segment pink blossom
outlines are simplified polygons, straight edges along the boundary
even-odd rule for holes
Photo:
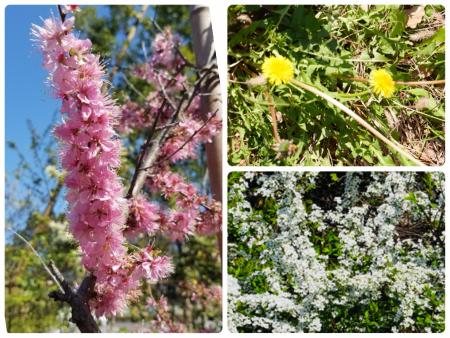
[[[145,110],[141,108],[141,106],[136,103],[131,101],[127,101],[121,108],[122,113],[121,116],[121,122],[118,127],[119,132],[124,133],[128,133],[137,127],[142,128],[146,127],[150,124],[149,117],[149,113],[147,115]]]
[[[124,232],[127,204],[123,196],[123,188],[116,169],[120,166],[120,144],[113,129],[118,110],[109,96],[102,91],[105,74],[97,56],[91,53],[91,41],[78,39],[72,32],[74,18],[70,17],[63,24],[54,18],[46,19],[42,27],[33,25],[32,31],[44,56],[44,66],[50,71],[50,82],[56,96],[62,100],[61,110],[63,117],[62,123],[54,130],[61,143],[61,165],[67,172],[65,183],[67,190],[66,198],[69,204],[68,220],[70,229],[78,241],[83,254],[82,261],[86,269],[96,276],[95,290],[97,295],[89,302],[97,316],[114,314],[122,311],[138,286],[140,278],[144,277],[152,280],[167,277],[173,269],[169,258],[164,256],[150,255],[140,256],[139,261],[128,254],[125,245]],[[148,232],[155,232],[158,227],[158,208],[139,197],[131,203],[132,220]]]
[[[160,256],[156,255],[152,247],[150,246],[140,252],[136,258],[136,262],[135,263],[136,267],[133,273],[134,274],[134,278],[138,279],[144,277],[152,281],[156,281],[167,277],[173,272],[174,268],[172,264],[171,259],[167,256]]]
[[[181,175],[171,172],[169,168],[162,167],[158,172],[149,179],[147,183],[151,191],[159,191],[167,198],[177,195],[176,204],[179,210],[170,210],[161,222],[161,226],[165,233],[171,238],[175,240],[183,240],[189,235],[195,232],[201,235],[211,235],[221,231],[222,216],[221,205],[219,202],[212,202],[205,196],[200,195],[197,188],[193,184],[187,183]]]
[[[168,159],[172,162],[176,162],[180,160],[191,159],[197,158],[198,154],[198,148],[200,144],[208,143],[212,141],[212,138],[220,132],[221,126],[221,122],[219,118],[209,115],[206,124],[203,120],[198,120],[192,117],[188,119],[183,119],[177,127],[173,128],[171,135],[161,149],[162,157],[164,159]]]
[[[164,228],[166,235],[170,237],[173,240],[183,240],[189,235],[193,233],[194,227],[195,217],[197,214],[196,210],[192,210],[180,211],[172,211],[168,218],[167,224],[164,224]]]
[[[209,204],[208,207],[209,209],[201,213],[200,220],[196,223],[196,227],[195,231],[199,234],[205,236],[209,236],[217,233],[221,231],[222,219],[222,211],[221,204],[217,201]]]
[[[162,33],[158,33],[155,37],[152,44],[152,55],[148,62],[135,68],[135,75],[145,80],[159,88],[165,88],[168,92],[179,91],[183,89],[186,82],[186,77],[178,71],[184,67],[185,64],[183,59],[177,51],[179,45],[181,40],[179,36],[173,34],[171,30],[168,28]]]
[[[150,311],[155,314],[155,319],[150,322],[152,328],[151,332],[166,333],[181,333],[186,332],[186,327],[182,324],[177,324],[172,321],[172,316],[170,312],[170,307],[166,297],[162,296],[157,300],[151,296],[147,300],[147,305]]]
[[[64,7],[67,12],[71,12],[78,11],[80,6],[78,5],[65,5]]]
[[[209,291],[211,298],[219,302],[221,302],[222,296],[222,289],[221,285],[212,285],[209,289]]]
[[[131,200],[129,203],[129,212],[127,224],[127,228],[125,230],[125,234],[129,237],[134,238],[140,233],[146,233],[152,236],[159,229],[160,225],[160,210],[159,206],[153,203],[148,202],[146,198],[142,195],[139,195]]]
[[[167,312],[169,309],[167,298],[163,296],[162,295],[158,301],[157,302],[154,298],[150,297],[147,300],[147,306],[154,308],[158,308],[157,307],[165,312]]]

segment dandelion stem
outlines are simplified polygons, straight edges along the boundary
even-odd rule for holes
[[[395,84],[398,85],[412,86],[413,87],[418,86],[439,85],[443,85],[445,84],[445,80],[431,80],[429,81],[395,81]],[[367,83],[371,80],[360,77],[351,77],[347,78],[341,78],[345,80],[363,82]]]
[[[300,87],[300,88],[308,91],[324,99],[344,112],[353,119],[359,124],[366,129],[381,141],[405,157],[416,165],[421,166],[425,166],[422,162],[417,159],[399,144],[387,138],[357,114],[337,100],[325,93],[310,85],[304,83],[295,79],[290,81],[291,85],[296,88]]]
[[[445,80],[431,80],[429,81],[410,81],[412,82],[396,81],[396,85],[416,86],[439,85],[443,85],[445,84]]]
[[[265,94],[268,103],[270,114],[271,112],[271,120],[274,138],[275,139],[275,143],[280,143],[280,138],[278,130],[276,114],[275,107],[274,107],[272,98],[268,90],[266,90],[264,94]]]

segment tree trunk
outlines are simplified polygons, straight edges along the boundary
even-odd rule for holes
[[[216,62],[211,21],[208,7],[202,6],[191,6],[190,11],[190,17],[192,28],[192,39],[193,47],[196,58],[196,66],[201,69],[215,64],[217,70],[217,62]],[[211,143],[206,144],[206,149],[207,161],[212,197],[218,201],[222,202],[222,133],[217,134]],[[207,119],[207,114],[216,112],[217,116],[222,117],[222,103],[220,89],[220,82],[218,73],[211,73],[204,83],[201,89],[201,112],[204,118]],[[217,235],[217,241],[221,259],[222,259],[222,230]]]

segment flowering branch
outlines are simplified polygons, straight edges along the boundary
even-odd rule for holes
[[[72,33],[74,17],[67,19],[63,14],[59,23],[55,18],[46,19],[42,27],[33,24],[32,32],[44,56],[44,65],[49,71],[55,95],[62,100],[63,123],[55,129],[55,133],[62,143],[62,166],[68,172],[64,182],[68,189],[67,198],[70,209],[68,217],[71,232],[78,241],[83,255],[82,262],[88,273],[76,292],[65,283],[64,292],[54,292],[50,295],[53,299],[66,302],[72,307],[73,319],[82,332],[99,332],[91,313],[91,309],[95,310],[96,316],[113,315],[123,310],[143,277],[154,281],[168,276],[173,270],[170,260],[167,256],[161,256],[149,246],[137,253],[128,254],[123,231],[127,206],[123,197],[122,188],[116,169],[120,164],[120,142],[116,137],[112,128],[118,109],[110,97],[103,90],[105,73],[98,56],[91,53],[91,40],[80,40]]]
[[[188,144],[192,141],[197,134],[201,132],[216,115],[217,114],[217,110],[212,114],[211,114],[205,122],[196,130],[194,132],[179,148],[170,154],[166,156],[165,156],[160,160],[161,162],[166,161],[170,159],[180,151]],[[144,168],[141,170],[146,170],[150,168]]]
[[[138,162],[130,184],[126,198],[129,199],[137,195],[142,188],[148,175],[147,171],[155,165],[162,145],[171,128],[170,126],[164,129],[157,129],[156,125],[158,121],[155,119],[152,129],[157,131],[150,133],[138,157]],[[178,119],[179,113],[186,111],[192,104],[194,99],[198,94],[202,84],[205,79],[211,72],[215,72],[215,68],[209,68],[203,69],[203,73],[194,85],[194,88],[190,94],[183,93],[181,99],[171,120],[172,126]],[[160,90],[164,97],[163,106],[168,102],[167,94],[165,90]]]
[[[70,230],[79,243],[83,255],[82,262],[88,273],[77,290],[73,289],[56,268],[51,269],[62,285],[62,290],[49,295],[55,300],[68,303],[72,309],[72,319],[82,332],[100,332],[91,311],[95,311],[95,316],[110,316],[123,311],[129,301],[137,297],[141,279],[158,281],[174,272],[170,257],[159,255],[152,244],[143,249],[130,250],[126,240],[142,233],[152,237],[158,230],[173,240],[181,240],[194,233],[208,236],[220,232],[221,204],[197,192],[197,188],[169,169],[170,165],[182,159],[195,159],[198,155],[198,146],[211,140],[220,131],[221,123],[211,112],[203,123],[199,111],[200,95],[218,80],[216,63],[196,68],[197,78],[191,91],[184,71],[187,64],[174,50],[181,40],[166,29],[164,37],[158,34],[152,43],[153,53],[150,61],[135,68],[135,75],[149,82],[156,90],[146,97],[144,107],[130,101],[124,105],[118,130],[126,133],[128,127],[148,129],[127,194],[123,195],[123,188],[117,170],[120,166],[120,141],[113,128],[120,113],[115,103],[103,89],[106,74],[97,56],[92,53],[90,40],[81,40],[72,33],[74,17],[65,18],[67,13],[60,6],[61,23],[53,18],[45,20],[42,27],[34,25],[32,31],[44,56],[44,65],[49,71],[55,95],[62,100],[63,121],[54,131],[62,143],[62,166],[67,172],[64,182],[67,188],[68,216]],[[147,179],[165,198],[174,193],[177,197],[176,206],[164,209],[161,205],[151,202],[140,192]],[[147,170],[153,168],[151,178]]]
[[[137,195],[143,186],[145,182],[147,174],[145,168],[149,168],[153,166],[158,157],[159,152],[162,144],[170,128],[159,130],[154,133],[150,133],[144,145],[138,158],[138,163],[135,170],[126,198],[129,199]],[[174,116],[173,121],[175,120],[179,113],[182,109],[185,99],[182,99],[180,102],[176,112]],[[154,125],[156,127],[157,120],[156,118]],[[164,105],[167,103],[164,101]]]

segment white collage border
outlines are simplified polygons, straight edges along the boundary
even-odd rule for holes
[[[2,77],[0,88],[0,100],[2,105],[0,127],[0,134],[4,141],[5,135],[5,48],[5,9],[7,5],[69,4],[75,2],[80,5],[136,4],[163,5],[203,5],[209,7],[213,29],[214,39],[219,71],[223,104],[222,160],[223,166],[222,184],[223,216],[223,264],[222,268],[223,278],[223,297],[222,308],[223,328],[220,333],[202,334],[197,333],[171,334],[169,336],[192,337],[202,336],[215,337],[235,337],[243,334],[231,334],[227,328],[227,304],[226,300],[227,287],[227,178],[229,173],[235,171],[337,171],[341,172],[350,171],[441,171],[446,174],[445,189],[450,192],[450,183],[447,173],[450,167],[448,159],[441,167],[420,167],[408,166],[404,167],[370,166],[358,167],[351,166],[347,167],[318,166],[310,167],[294,166],[290,167],[264,166],[260,167],[250,166],[235,167],[228,164],[227,155],[227,34],[227,9],[229,5],[262,4],[270,5],[291,4],[303,5],[334,4],[346,5],[379,4],[409,4],[413,5],[422,4],[438,4],[443,5],[445,1],[403,1],[391,0],[383,1],[375,0],[369,1],[365,0],[359,1],[324,0],[315,2],[298,0],[244,0],[240,1],[232,0],[166,0],[126,1],[122,0],[72,1],[64,0],[60,1],[8,0],[1,0],[0,25],[1,44],[0,49],[0,73]],[[1,176],[0,187],[0,194],[2,201],[0,208],[0,218],[2,226],[0,233],[0,331],[1,336],[12,336],[16,337],[24,335],[34,337],[42,334],[8,334],[6,330],[5,313],[5,290],[4,286],[5,278],[4,266],[5,214],[4,188],[5,166],[5,142],[0,142],[0,172]],[[450,324],[449,271],[449,240],[447,235],[445,239],[446,273],[445,289],[446,329],[443,333],[432,334],[436,336],[444,336]],[[388,333],[352,333],[354,337],[361,336],[368,337],[374,335],[381,337],[393,337]],[[161,337],[169,335],[162,333],[129,333],[137,338],[147,336]],[[446,202],[445,213],[445,221],[447,225],[450,218],[450,208]],[[429,335],[425,333],[406,333],[397,335],[404,337]],[[311,333],[284,333],[275,335],[287,336],[298,335],[315,335]],[[321,333],[322,336],[337,336],[343,335],[347,333]],[[122,337],[128,333],[108,333],[109,336]],[[449,99],[445,96],[446,120],[449,116],[447,110]],[[445,159],[449,158],[448,142],[446,140]],[[449,134],[450,127],[447,122],[445,129],[445,135]],[[446,62],[445,68],[447,80],[449,67]],[[445,48],[446,56],[449,51],[449,45],[447,42]],[[55,333],[45,333],[46,337],[58,335]],[[249,333],[244,336],[263,335],[256,333]],[[445,25],[448,31],[448,20],[446,16]],[[70,336],[81,336],[81,333],[74,333]]]

